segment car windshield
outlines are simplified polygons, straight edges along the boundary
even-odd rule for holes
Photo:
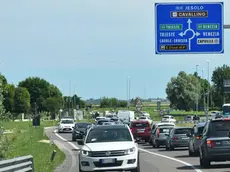
[[[109,128],[111,129],[105,128],[107,129],[94,129],[90,130],[86,140],[86,143],[90,143],[107,142],[119,142],[132,141],[132,138],[128,129],[124,128]]]
[[[65,120],[61,120],[61,124],[74,124],[74,120],[70,120],[69,119]]]
[[[211,122],[210,126],[210,130],[209,135],[213,137],[227,137],[230,130],[230,122],[229,120],[223,121],[225,120],[221,121],[223,120],[219,121]]]
[[[230,115],[230,106],[223,106],[223,115]]]
[[[103,125],[103,123],[107,122],[111,122],[108,120],[99,120],[97,123],[97,125]]]
[[[85,128],[89,125],[92,125],[89,123],[77,123],[74,125],[78,128]]]
[[[162,117],[168,119],[171,117],[167,116]]]
[[[176,129],[174,134],[191,134],[192,132],[192,128],[185,128],[181,129]]]
[[[135,128],[145,128],[149,127],[149,124],[147,123],[142,123],[144,122],[140,123],[136,122],[131,124],[133,125],[130,127]]]
[[[146,119],[146,117],[141,117],[138,119]]]

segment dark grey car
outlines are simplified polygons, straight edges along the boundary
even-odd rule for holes
[[[179,147],[188,147],[188,145],[189,137],[186,135],[194,133],[193,132],[193,128],[191,127],[176,127],[172,129],[169,134],[167,134],[168,137],[166,143],[166,150],[174,150],[174,148]]]
[[[211,162],[230,161],[230,118],[221,118],[219,119],[213,119],[207,122],[203,131],[201,144],[199,148],[200,156],[200,165],[205,168],[209,167]]]
[[[195,124],[193,128],[193,134],[189,134],[188,137],[189,135],[189,143],[188,147],[189,146],[188,150],[189,156],[192,156],[199,155],[199,147],[201,143],[201,136],[200,136],[203,132],[204,127],[206,123],[204,122],[196,124]]]
[[[79,141],[82,141],[83,137],[87,130],[87,127],[92,124],[88,122],[79,122],[75,123],[75,124],[72,134],[72,141],[77,141],[75,140]]]

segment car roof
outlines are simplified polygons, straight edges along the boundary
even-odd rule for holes
[[[89,122],[77,122],[74,124],[92,124]]]
[[[149,121],[147,120],[135,120],[137,121],[132,121],[132,123],[149,123]]]
[[[201,123],[198,123],[194,126],[198,127],[202,127],[205,126],[206,122],[199,122]]]
[[[116,125],[98,125],[93,127],[93,129],[112,129],[116,128],[114,129],[119,128],[117,129],[124,128],[122,129],[127,128],[129,127],[125,124],[118,124]]]
[[[187,127],[176,126],[174,127],[175,131],[177,129],[192,129],[192,127]]]
[[[64,120],[69,119],[74,120],[74,118],[72,117],[62,117],[61,120]]]
[[[160,126],[156,128],[174,128],[173,124],[172,126]]]

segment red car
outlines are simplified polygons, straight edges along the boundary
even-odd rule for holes
[[[148,142],[151,134],[151,125],[149,121],[145,120],[136,120],[138,121],[133,121],[131,124],[130,128],[135,139],[138,140],[145,140],[145,142]]]

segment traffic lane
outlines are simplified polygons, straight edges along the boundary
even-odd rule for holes
[[[203,172],[217,172],[215,171],[222,172],[230,172],[230,162],[213,162],[210,164],[212,164],[210,168],[208,169],[202,169],[199,164],[199,157],[192,157],[188,155],[188,148],[176,148],[175,150],[171,151],[166,151],[165,148],[166,147],[154,148],[147,143],[145,144],[139,144],[139,148],[144,149],[144,150],[159,154],[173,158],[186,162],[192,165],[196,168],[199,169]],[[180,167],[177,167],[178,171],[180,170],[184,170],[190,168],[192,168],[182,164]]]
[[[151,154],[140,150],[140,168],[142,172],[164,172],[168,171],[173,172],[177,172],[178,170],[182,172],[193,172],[195,171],[191,168],[186,167],[183,169],[182,167],[181,169],[179,168],[183,165],[181,163],[177,162],[167,159],[154,155]],[[72,143],[78,147],[81,148],[81,145],[78,145],[77,142],[74,141],[73,143],[72,138],[72,134],[70,133],[58,133],[58,135],[59,135],[68,141]],[[165,163],[162,163],[163,162]]]

